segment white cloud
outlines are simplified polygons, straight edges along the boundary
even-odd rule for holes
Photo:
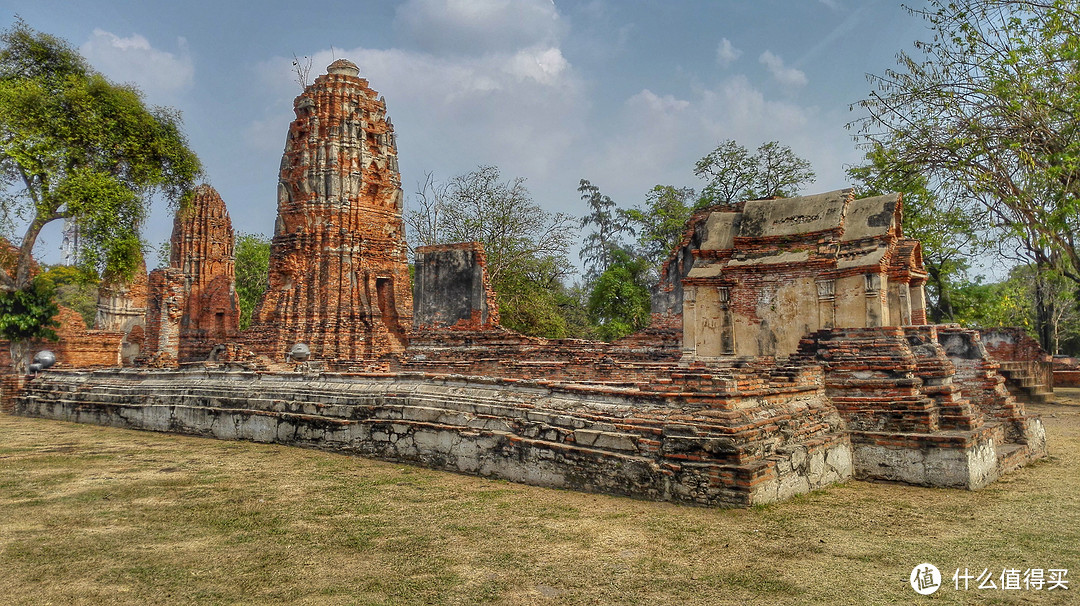
[[[821,3],[830,9],[834,10],[838,10],[840,7],[838,0],[819,0]]]
[[[193,86],[195,71],[185,38],[178,38],[177,43],[180,52],[176,54],[154,48],[144,36],[137,34],[124,38],[100,29],[95,29],[89,40],[80,47],[80,51],[96,69],[115,81],[135,84],[153,101],[171,101],[176,94]]]
[[[785,66],[782,58],[767,49],[759,58],[760,63],[766,66],[771,75],[779,82],[785,86],[796,87],[800,87],[806,85],[808,81],[805,73],[797,69]]]
[[[850,139],[842,127],[847,115],[825,114],[815,107],[807,107],[790,100],[771,98],[741,74],[724,79],[717,86],[697,88],[683,98],[645,88],[626,100],[610,132],[590,133],[590,137],[603,143],[586,150],[581,165],[582,174],[623,206],[639,204],[652,186],[662,184],[700,188],[702,183],[692,172],[694,163],[726,139],[733,139],[752,150],[764,142],[775,140],[791,147],[796,154],[810,161],[819,178],[806,191],[825,191],[846,186],[842,163],[852,161]]]
[[[742,50],[735,48],[727,38],[723,38],[718,46],[716,56],[717,62],[723,67],[727,67],[739,58],[743,54]]]
[[[581,80],[557,46],[538,45],[473,56],[435,54],[413,50],[356,48],[351,50],[321,51],[313,56],[312,76],[320,75],[335,57],[354,60],[373,89],[386,96],[388,112],[395,123],[405,188],[426,171],[439,170],[443,179],[482,163],[498,165],[509,175],[526,175],[533,179],[548,179],[585,129],[584,119],[588,103]],[[290,59],[279,57],[260,65],[263,78],[276,92],[272,100],[274,110],[248,125],[248,144],[265,151],[279,150],[291,115],[292,98],[298,93]],[[276,124],[280,133],[276,138],[265,132],[267,124]]]
[[[561,38],[564,26],[552,0],[408,0],[397,8],[395,15],[395,27],[419,49],[430,53],[480,55],[488,53],[505,53],[524,47],[553,45]]]

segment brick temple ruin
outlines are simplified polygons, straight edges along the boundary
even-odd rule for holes
[[[926,325],[920,245],[902,234],[900,195],[856,199],[851,191],[712,207],[697,213],[665,265],[653,299],[653,324],[642,332],[611,343],[524,336],[501,327],[482,247],[473,242],[418,248],[411,290],[402,222],[402,201],[394,135],[384,102],[349,61],[338,60],[296,99],[281,166],[269,285],[250,330],[237,333],[231,234],[223,201],[206,187],[178,214],[171,267],[150,273],[145,303],[120,304],[113,288],[108,310],[147,309],[143,327],[115,329],[116,362],[82,369],[74,359],[29,381],[14,404],[19,414],[215,437],[308,446],[535,484],[714,506],[743,506],[780,500],[853,477],[973,489],[1047,453],[1042,425],[1011,393],[979,333],[952,325]],[[311,359],[290,362],[288,352],[296,342],[310,346]],[[120,348],[123,340],[140,347],[134,366]]]

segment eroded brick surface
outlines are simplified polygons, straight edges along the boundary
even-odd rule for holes
[[[135,270],[131,278],[127,280],[106,277],[99,285],[98,299],[95,326],[98,330],[117,331],[123,334],[121,359],[125,365],[130,365],[140,353],[143,338],[147,307],[147,274],[144,260],[140,260],[139,266]]]
[[[193,199],[177,211],[171,242],[171,267],[180,269],[184,276],[184,298],[179,329],[178,360],[182,362],[205,360],[216,344],[235,339],[238,333],[239,308],[235,285],[235,270],[234,233],[226,206],[217,191],[206,184],[196,189]]]
[[[402,218],[402,201],[394,132],[383,100],[359,75],[355,64],[339,59],[294,101],[295,119],[290,125],[278,184],[278,216],[271,248],[269,287],[256,313],[255,322],[244,339],[258,352],[280,362],[293,343],[304,342],[311,348],[313,359],[352,361],[374,360],[404,351],[412,321],[412,301]]]
[[[1000,373],[1005,376],[1007,388],[1017,397],[1030,402],[1051,401],[1053,394],[1054,376],[1053,359],[1036,340],[1029,336],[1023,329],[1016,327],[981,329],[981,339],[988,353],[1000,363]]]
[[[488,280],[486,257],[482,246],[478,241],[454,244],[418,247],[415,252],[415,274],[413,279],[414,329],[420,330],[441,329],[478,331],[491,329],[499,326],[499,312],[495,293]]]
[[[708,208],[693,215],[682,241],[664,265],[653,299],[653,310],[660,318],[680,316],[682,320],[683,354],[687,360],[706,360],[732,356],[785,356],[796,352],[801,336],[822,328],[893,326],[926,323],[922,289],[926,278],[918,242],[904,237],[900,226],[901,202],[899,194],[855,199],[851,189],[824,194],[785,199],[757,200]]]

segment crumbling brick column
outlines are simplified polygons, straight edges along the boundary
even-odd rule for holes
[[[418,247],[415,254],[414,303],[414,321],[416,329],[448,328],[460,330],[486,330],[499,326],[499,313],[494,290],[490,286],[486,269],[486,255],[479,241],[444,245]]]
[[[180,326],[185,300],[185,280],[182,270],[175,268],[160,268],[150,272],[148,282],[147,320],[145,329],[143,353],[140,355],[139,362],[160,366],[175,366],[179,360]]]

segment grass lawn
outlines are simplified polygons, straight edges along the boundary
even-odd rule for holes
[[[187,603],[414,604],[983,604],[1080,604],[1080,390],[1059,393],[1059,404],[1028,407],[1044,417],[1052,458],[1009,475],[984,490],[972,492],[851,481],[783,503],[744,510],[715,510],[532,487],[296,448],[131,431],[0,415],[0,604],[164,604]],[[1068,568],[1069,591],[953,589],[955,569],[990,570],[997,584],[1003,568]],[[908,586],[909,571],[922,561],[936,564],[945,578],[941,591],[921,597]]]

